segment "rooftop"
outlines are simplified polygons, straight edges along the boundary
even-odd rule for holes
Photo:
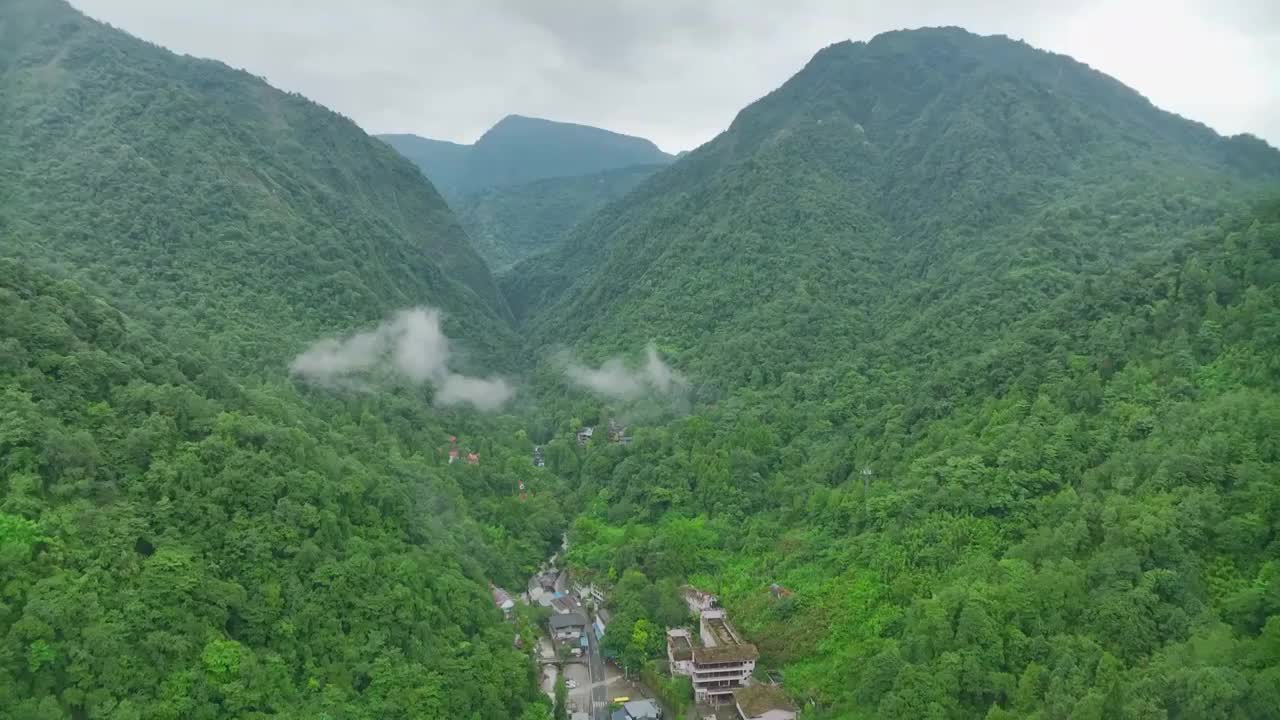
[[[772,685],[754,685],[733,692],[735,701],[747,717],[754,717],[762,715],[771,710],[781,710],[796,713],[796,707],[785,694],[781,687]]]
[[[749,643],[741,644],[720,645],[711,647],[694,647],[693,652],[693,659],[695,664],[714,663],[743,662],[756,660],[759,654],[755,645]]]
[[[673,630],[668,632],[668,645],[672,658],[677,661],[688,660],[692,659],[693,651],[693,647],[688,633],[684,631]]]
[[[623,706],[623,708],[632,720],[658,720],[661,716],[661,711],[659,707],[653,700],[647,699],[626,702]]]
[[[709,616],[709,613],[704,613],[702,620],[714,639],[716,645],[730,645],[740,643],[740,638],[723,617],[719,617]]]
[[[553,630],[574,627],[582,627],[588,624],[587,618],[580,613],[576,612],[568,612],[570,613],[557,614],[552,616],[548,622]]]

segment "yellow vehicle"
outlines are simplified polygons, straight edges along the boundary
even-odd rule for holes
[[[627,702],[630,700],[629,696],[623,696],[621,697],[617,697],[613,698],[612,703],[619,704]]]

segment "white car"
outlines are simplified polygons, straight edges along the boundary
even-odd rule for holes
[[[576,689],[578,683],[572,679],[568,679],[566,682],[566,687],[569,689]]]

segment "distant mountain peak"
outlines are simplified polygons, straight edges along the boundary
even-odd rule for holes
[[[408,135],[382,135],[382,139],[420,167],[423,173],[447,194],[454,197],[488,188],[517,185],[546,178],[583,176],[631,166],[669,163],[674,159],[649,140],[592,126],[509,113],[471,145],[443,144],[439,141]]]

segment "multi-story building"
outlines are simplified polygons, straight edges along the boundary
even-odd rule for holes
[[[695,644],[689,632],[683,629],[668,630],[668,657],[671,673],[691,676],[696,702],[715,704],[731,702],[734,691],[749,686],[758,656],[758,649],[750,643],[745,643],[728,622],[722,609],[707,609],[700,614],[699,644]]]

